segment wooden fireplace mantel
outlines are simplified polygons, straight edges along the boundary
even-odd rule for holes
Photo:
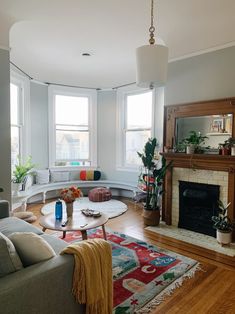
[[[228,210],[228,214],[231,219],[235,219],[235,156],[225,156],[209,154],[196,154],[174,153],[164,153],[162,154],[165,158],[168,164],[171,162],[171,166],[167,170],[165,178],[165,194],[163,204],[163,219],[165,220],[166,224],[170,225],[172,221],[172,176],[174,167],[183,168],[190,168],[196,171],[198,169],[218,171],[223,171],[228,173],[228,202],[232,202]]]

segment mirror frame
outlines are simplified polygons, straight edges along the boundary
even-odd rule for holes
[[[232,125],[232,137],[235,137],[235,97],[231,98],[221,99],[216,100],[204,101],[189,103],[180,104],[174,105],[169,105],[164,107],[164,130],[163,145],[172,148],[175,142],[175,135],[176,137],[175,131],[176,119],[184,117],[195,117],[213,115],[233,114]]]

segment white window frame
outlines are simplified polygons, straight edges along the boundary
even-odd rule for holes
[[[20,148],[19,146],[20,154],[20,158],[24,160],[30,155],[31,151],[31,141],[30,112],[30,82],[29,78],[18,73],[12,69],[11,68],[10,75],[10,83],[11,83],[18,86],[20,91],[19,108],[20,122],[17,126],[19,127],[20,131]],[[14,124],[12,125],[10,126],[14,126]]]
[[[49,134],[49,167],[54,170],[72,170],[81,169],[81,166],[55,166],[56,158],[56,135],[55,112],[55,96],[58,95],[66,96],[83,97],[88,97],[89,117],[88,123],[89,135],[89,148],[90,166],[82,166],[83,169],[93,169],[97,167],[97,91],[95,90],[85,89],[79,88],[58,86],[54,85],[50,85],[48,89],[48,94],[49,112],[48,116]]]
[[[117,110],[118,108],[117,116],[117,150],[116,148],[117,153],[116,157],[117,163],[117,167],[116,165],[117,170],[124,171],[139,172],[139,165],[134,165],[126,164],[125,152],[126,142],[125,144],[126,124],[126,110],[127,98],[128,96],[142,94],[150,91],[150,89],[141,89],[134,86],[127,86],[129,87],[120,88],[117,92]],[[154,135],[154,120],[155,110],[156,96],[156,92],[154,88],[152,91],[152,118],[151,133],[151,137],[155,136]]]

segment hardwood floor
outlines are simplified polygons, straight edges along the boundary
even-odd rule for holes
[[[200,262],[202,271],[197,272],[193,278],[186,280],[180,288],[174,290],[173,294],[165,299],[151,314],[160,313],[180,313],[184,314],[193,313],[212,313],[214,314],[235,313],[235,257],[230,257],[191,245],[185,243],[181,241],[170,238],[145,230],[141,215],[142,209],[141,205],[135,204],[132,200],[125,198],[118,198],[128,205],[128,211],[124,214],[118,217],[109,220],[107,226],[112,229],[146,241],[153,244],[179,253],[192,258]],[[28,205],[27,210],[32,211],[38,217],[40,217],[40,210],[43,204]],[[38,225],[38,220],[34,224]]]

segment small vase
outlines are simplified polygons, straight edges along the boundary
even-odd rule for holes
[[[67,217],[71,217],[73,214],[73,202],[69,202],[71,203],[66,203],[66,209]]]

